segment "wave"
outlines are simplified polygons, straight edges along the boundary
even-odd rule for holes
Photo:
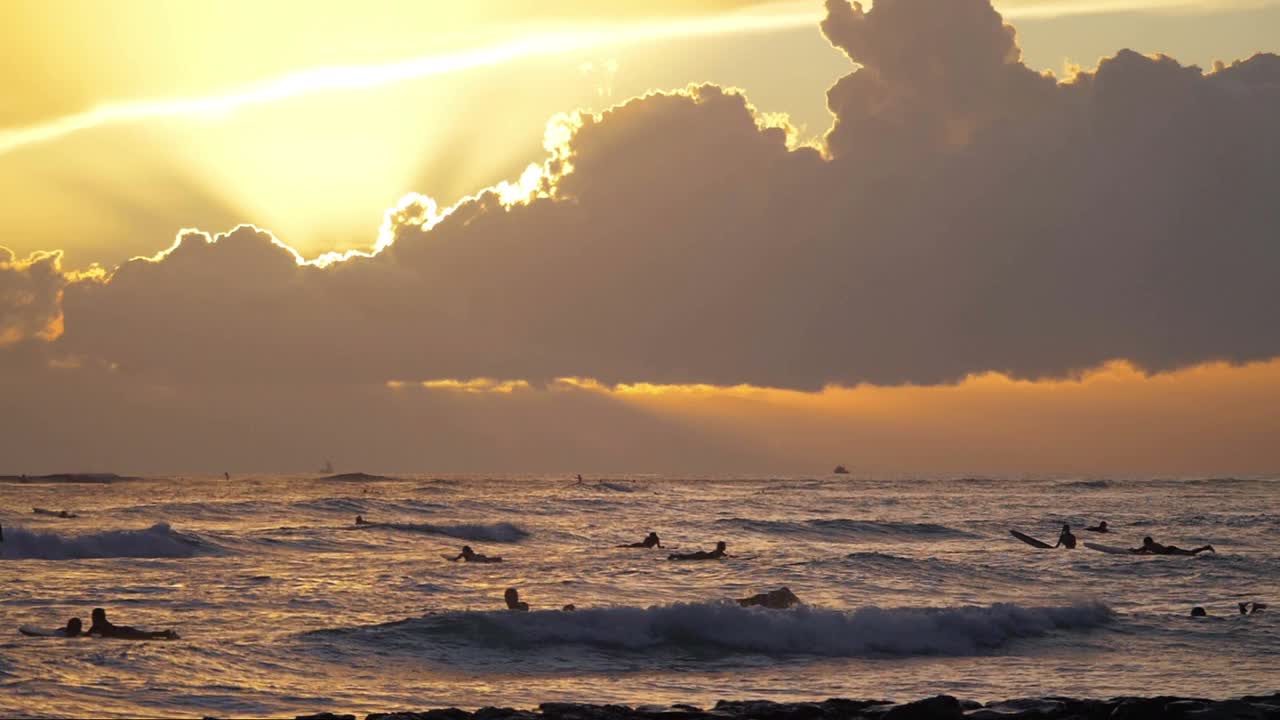
[[[460,642],[502,652],[514,650],[544,651],[550,645],[630,652],[667,649],[839,657],[939,655],[966,656],[998,649],[1015,640],[1045,636],[1053,632],[1090,630],[1108,622],[1114,615],[1106,605],[1092,603],[1058,607],[1024,607],[1013,604],[948,608],[865,608],[849,611],[803,607],[786,611],[761,610],[726,602],[633,608],[623,607],[580,610],[570,613],[551,610],[528,613],[492,612],[451,612],[377,626],[319,631],[313,635],[349,637],[374,643],[418,647],[423,639],[454,645]]]
[[[967,532],[932,523],[885,522],[844,519],[812,519],[804,521],[771,521],[740,518],[716,520],[717,525],[731,526],[758,533],[811,537],[824,540],[879,538],[891,537],[902,539],[970,538],[975,536]]]
[[[358,527],[372,529],[384,529],[446,536],[465,540],[510,543],[519,542],[531,534],[519,526],[506,522],[487,524],[465,524],[395,523],[372,523]]]
[[[112,473],[59,473],[46,475],[0,475],[0,482],[18,484],[107,484],[140,480],[141,478],[130,476],[123,476]]]
[[[158,523],[146,529],[106,531],[68,537],[57,533],[32,531],[21,527],[4,528],[4,541],[0,545],[0,559],[42,559],[49,560],[109,558],[184,558],[213,551],[215,547],[202,541],[198,537],[173,530],[168,523]]]
[[[1112,487],[1114,484],[1112,481],[1104,479],[1097,479],[1093,480],[1081,480],[1056,483],[1053,487],[1061,489],[1103,489]]]

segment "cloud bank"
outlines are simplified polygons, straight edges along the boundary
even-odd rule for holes
[[[1121,357],[1148,371],[1166,371],[1212,361],[1246,362],[1280,356],[1280,207],[1273,195],[1280,182],[1280,57],[1266,54],[1206,71],[1124,51],[1063,82],[1023,65],[1015,34],[985,0],[879,0],[871,10],[840,0],[828,0],[821,32],[857,66],[827,93],[834,122],[820,147],[803,145],[784,118],[761,113],[736,91],[705,85],[632,99],[598,115],[567,114],[548,126],[546,161],[517,186],[483,192],[442,213],[416,196],[389,212],[381,252],[325,264],[308,263],[265,231],[245,226],[218,237],[187,230],[168,252],[126,263],[109,276],[68,279],[56,290],[56,256],[0,260],[0,325],[14,358],[34,347],[63,363],[97,364],[159,388],[222,387],[278,382],[297,388],[379,387],[388,382],[497,377],[543,384],[568,376],[605,382],[700,383],[814,390],[828,385],[945,383],[992,370],[1017,378],[1063,377]]]

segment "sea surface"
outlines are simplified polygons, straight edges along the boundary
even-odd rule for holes
[[[782,478],[616,476],[579,483],[565,477],[243,477],[142,479],[100,483],[0,483],[0,716],[262,716],[496,705],[526,707],[547,701],[710,704],[719,699],[811,700],[836,696],[908,700],[942,692],[983,701],[1054,694],[1087,697],[1166,694],[1223,698],[1280,690],[1280,479],[880,478],[833,476]],[[1106,537],[1076,530],[1080,540],[1135,547],[1145,534],[1186,548],[1211,543],[1218,552],[1193,558],[1120,556],[1088,550],[1037,550],[1010,537],[1011,527],[1053,543],[1062,523],[1081,526],[1103,520],[1114,528]],[[20,624],[52,629],[103,606],[116,624],[179,631],[182,640],[141,642],[20,636]],[[731,558],[701,563],[670,563],[665,550],[618,549],[653,530],[673,552],[707,549],[724,539]],[[783,611],[741,608],[729,600],[788,586],[807,606]],[[487,565],[449,562],[463,544],[506,561]],[[501,596],[515,586],[535,612],[507,613]],[[1241,618],[1239,601],[1270,602],[1272,611]],[[1213,618],[1189,619],[1191,606],[1205,606]],[[34,508],[76,513],[73,519],[33,512]],[[375,525],[355,527],[357,513]]]

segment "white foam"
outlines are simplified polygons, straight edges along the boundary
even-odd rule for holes
[[[41,559],[54,560],[122,557],[151,558],[173,558],[190,557],[201,551],[201,543],[196,539],[173,530],[168,523],[158,523],[146,529],[106,531],[72,536],[49,532],[30,531],[22,527],[5,527],[4,540],[0,545],[0,559]]]

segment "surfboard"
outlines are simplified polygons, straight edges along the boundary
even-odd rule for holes
[[[28,625],[21,625],[18,629],[21,634],[33,637],[61,637],[61,632],[54,630],[47,630]]]
[[[1014,537],[1023,542],[1034,547],[1042,549],[1051,549],[1053,546],[1020,532],[1016,530],[1010,530],[1010,534]]]
[[[1090,542],[1086,542],[1082,544],[1087,548],[1097,551],[1110,554],[1135,555],[1127,548],[1117,547]]]

